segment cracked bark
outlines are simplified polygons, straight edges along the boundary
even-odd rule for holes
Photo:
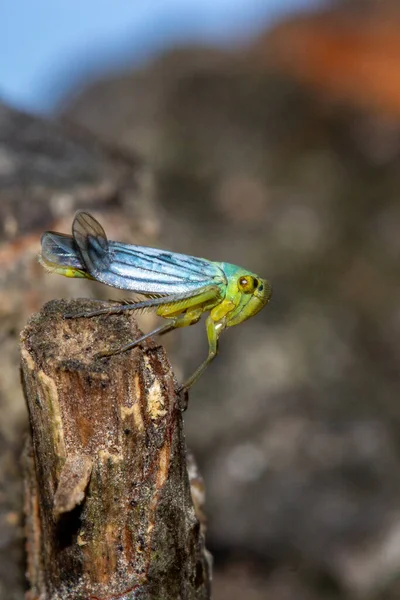
[[[31,439],[26,455],[26,499],[29,600],[207,600],[211,597],[210,586],[211,570],[209,556],[204,546],[204,529],[193,507],[186,463],[186,453],[181,412],[177,404],[176,385],[163,349],[150,343],[130,352],[103,359],[94,357],[101,349],[117,346],[137,337],[140,333],[133,318],[122,315],[103,316],[90,319],[64,320],[62,314],[98,307],[98,301],[52,301],[39,313],[33,316],[21,335],[22,379],[31,422]],[[195,479],[198,492],[199,477]]]

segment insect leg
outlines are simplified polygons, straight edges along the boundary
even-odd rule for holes
[[[85,311],[78,313],[70,313],[64,315],[64,319],[83,318],[89,318],[102,315],[120,314],[126,311],[159,307],[158,315],[169,318],[169,315],[174,316],[170,313],[182,312],[183,308],[188,309],[186,313],[187,317],[184,324],[176,325],[179,327],[192,324],[192,312],[199,304],[203,305],[211,300],[215,303],[220,293],[220,289],[215,285],[208,285],[199,289],[195,295],[190,296],[186,293],[172,294],[156,298],[152,298],[131,303],[122,303],[115,306],[101,308],[93,311]],[[177,311],[177,304],[178,302],[185,306],[180,306]],[[204,311],[204,307],[199,313]]]
[[[119,314],[126,311],[133,310],[140,308],[137,304],[142,304],[140,303],[134,303],[130,304],[119,304],[116,306],[105,307],[97,310],[91,311],[85,311],[78,313],[68,313],[63,316],[64,319],[85,318],[90,318],[101,315],[105,314],[110,315],[115,314]]]
[[[209,316],[206,321],[206,328],[209,345],[208,355],[206,359],[197,369],[187,381],[181,386],[180,391],[186,390],[192,386],[195,382],[203,373],[212,360],[214,359],[218,352],[218,342],[219,336],[223,328],[222,324],[214,322],[212,318]]]
[[[174,322],[173,322],[162,325],[149,333],[143,335],[134,341],[124,345],[118,348],[112,349],[108,351],[104,351],[97,354],[98,357],[104,357],[119,354],[134,348],[147,339],[152,336],[157,335],[161,335],[173,330],[176,326]]]
[[[134,348],[142,342],[154,335],[162,335],[176,328],[183,327],[196,323],[200,318],[202,313],[202,309],[196,309],[172,318],[170,322],[160,326],[154,330],[127,344],[117,348],[99,353],[97,356],[100,357],[110,356],[124,352]]]

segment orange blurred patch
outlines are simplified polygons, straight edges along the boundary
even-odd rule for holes
[[[365,108],[394,117],[400,117],[400,14],[396,12],[369,11],[365,14],[357,13],[350,14],[343,9],[295,19],[282,24],[260,39],[254,49],[258,60],[269,67],[286,73],[303,83],[310,84],[333,100],[337,100]]]

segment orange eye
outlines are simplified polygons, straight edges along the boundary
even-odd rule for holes
[[[243,292],[244,293],[250,294],[254,292],[257,287],[259,283],[257,279],[251,276],[246,276],[239,277],[238,284],[239,290]]]

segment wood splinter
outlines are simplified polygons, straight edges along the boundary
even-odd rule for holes
[[[133,318],[126,315],[103,316],[91,319],[63,320],[63,314],[98,308],[98,301],[50,301],[39,314],[33,316],[21,335],[22,379],[31,422],[31,438],[26,455],[26,499],[29,600],[210,600],[211,559],[204,546],[204,531],[193,506],[186,464],[186,453],[181,412],[177,404],[176,385],[163,349],[149,342],[133,351],[101,359],[95,357],[101,347],[127,343],[140,334]]]

